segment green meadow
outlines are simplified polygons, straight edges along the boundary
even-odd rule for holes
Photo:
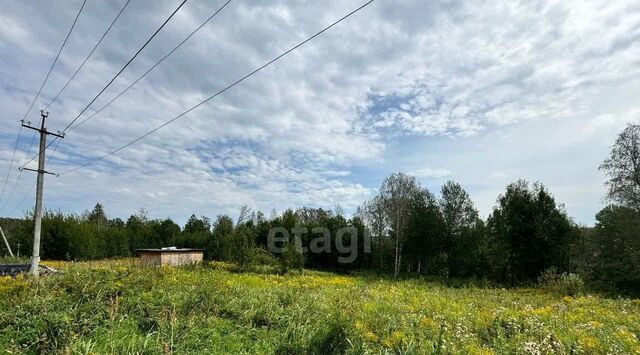
[[[14,279],[7,277],[0,278],[0,347],[7,353],[119,354],[198,353],[229,354],[494,354],[503,353],[532,354],[566,353],[583,354],[607,353],[618,354],[640,353],[640,299],[612,299],[594,295],[572,297],[533,288],[505,289],[458,284],[454,287],[436,280],[417,277],[395,280],[370,274],[343,275],[313,271],[280,275],[266,268],[240,273],[231,264],[215,263],[190,267],[139,267],[132,258],[81,263],[47,262],[62,272],[34,279],[24,274]]]

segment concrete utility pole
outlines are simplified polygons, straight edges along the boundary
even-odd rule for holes
[[[31,270],[33,275],[38,276],[39,272],[40,250],[41,223],[42,217],[42,203],[43,195],[44,173],[56,175],[45,170],[46,142],[47,135],[53,135],[59,138],[64,138],[64,134],[57,134],[46,131],[45,121],[49,113],[41,110],[41,123],[40,128],[31,127],[29,122],[28,124],[22,123],[22,126],[40,132],[40,137],[38,166],[38,170],[21,167],[21,169],[37,172],[37,183],[36,200],[34,216],[34,233],[33,252],[31,260]]]

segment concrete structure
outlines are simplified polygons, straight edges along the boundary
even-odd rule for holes
[[[172,265],[172,266],[193,264],[203,262],[203,257],[204,249],[181,248],[171,247],[156,249],[137,249],[136,251],[142,264],[149,265]]]
[[[25,273],[31,271],[31,264],[0,264],[0,276],[8,276],[15,277],[21,273]],[[48,274],[57,272],[57,270],[48,267],[43,265],[39,265],[39,273],[40,275],[44,274]]]

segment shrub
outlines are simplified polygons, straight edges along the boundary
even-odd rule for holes
[[[297,270],[300,272],[302,272],[304,265],[304,255],[300,251],[296,250],[295,246],[289,243],[284,249],[281,257],[280,262],[281,273],[286,273],[291,270]]]
[[[278,259],[275,257],[270,253],[269,252],[259,248],[256,248],[255,251],[254,263],[257,265],[261,265],[274,266],[278,265]]]
[[[539,286],[550,291],[559,293],[564,295],[573,296],[579,295],[584,293],[585,285],[582,279],[578,274],[572,273],[558,273],[556,267],[552,267],[545,270],[538,279]]]

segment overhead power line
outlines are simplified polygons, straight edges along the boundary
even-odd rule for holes
[[[348,13],[336,21],[274,58],[230,84],[204,100],[169,120],[151,130],[139,137],[118,148],[75,168],[69,169],[59,175],[62,175],[77,171],[115,154],[124,149],[154,133],[177,120],[206,103],[216,97],[242,82],[293,51],[322,34],[370,4],[375,0],[370,0]]]
[[[19,170],[18,176],[15,181],[7,198],[0,208],[0,213],[2,213],[8,205],[12,198],[20,181],[24,171],[22,170],[23,169]],[[37,134],[35,131],[33,135],[26,155],[27,157],[29,156],[34,145]],[[53,151],[57,150],[57,144],[55,148]],[[22,130],[22,125],[21,128]]]
[[[142,46],[126,63],[100,91],[95,96],[81,111],[75,118],[70,121],[60,133],[61,135],[65,133],[69,128],[99,97],[115,80],[133,61],[151,41],[173,17],[182,7],[188,0],[183,0],[180,4],[162,24]],[[23,167],[27,164],[36,159],[40,153],[39,151],[38,154],[35,155],[24,164],[21,166]],[[58,138],[54,137],[45,147],[45,149],[51,146]]]
[[[116,100],[127,91],[153,70],[161,63],[171,55],[187,41],[198,31],[214,17],[225,7],[232,1],[228,0],[210,16],[198,27],[193,31],[180,43],[172,50],[162,58],[141,76],[131,84],[124,90],[117,95],[105,105],[95,112],[76,125],[69,128],[67,132],[72,130],[76,128],[85,122],[99,113]],[[49,157],[49,161],[57,149],[60,141],[58,143]],[[130,0],[128,0],[126,6],[127,5]],[[120,13],[123,11],[121,9]]]
[[[83,0],[82,4],[76,15],[72,24],[49,69],[41,85],[33,99],[30,104],[27,110],[22,117],[21,122],[25,120],[35,103],[39,97],[59,58],[61,53],[74,29],[78,19],[81,14],[86,3],[86,0]],[[21,137],[22,127],[21,125],[20,127],[12,155],[12,157],[7,174],[3,184],[2,194],[0,194],[0,201],[3,196],[6,189],[9,177],[12,169],[16,151]]]
[[[15,161],[15,156],[22,130],[22,124],[19,129],[18,135],[14,146],[12,154],[8,172],[7,173],[4,180],[2,191],[0,194],[0,202],[4,196],[4,192],[5,192],[10,175],[13,165],[14,159]]]
[[[23,170],[19,170],[18,176],[14,182],[14,183],[9,194],[2,207],[0,207],[0,212],[3,211],[11,199],[16,189],[16,188],[20,181],[23,174]],[[37,132],[34,132],[26,155],[27,159],[25,159],[25,165],[27,160],[31,153],[34,144],[37,136]]]
[[[58,60],[60,55],[68,40],[86,3],[86,0],[84,0],[74,20],[72,25],[67,34],[53,62],[45,78],[36,95],[32,101],[27,111],[24,115],[22,119],[26,119],[27,116],[31,110],[33,106],[39,97],[54,67]]]
[[[62,93],[67,87],[74,79],[79,72],[84,66],[110,31],[116,22],[129,4],[133,0],[127,0],[116,16],[89,53],[80,65],[64,85],[49,102],[45,107],[45,111],[49,108]]]
[[[23,205],[26,200],[31,194],[36,187],[37,183],[35,181],[34,183],[30,188],[30,189],[25,192],[19,202],[14,206],[13,210],[17,209],[18,208]],[[47,163],[48,165],[53,156],[57,150],[62,140],[58,140],[51,153],[47,159]],[[8,200],[2,208],[3,211],[7,206]]]
[[[70,127],[67,131],[71,131],[77,128],[101,112],[115,101],[121,96],[134,86],[145,77],[165,60],[181,47],[185,43],[197,32],[201,29],[231,2],[233,0],[228,0],[212,14],[200,25],[195,29],[184,39],[175,47],[163,57],[152,66],[144,73],[108,102],[99,109],[88,116],[74,126]]]
[[[106,30],[99,39],[90,52],[61,89],[58,92],[49,102],[45,107],[45,111],[50,107],[74,79],[79,72],[84,66],[113,27],[116,22],[121,15],[132,0],[127,0],[116,16]],[[0,212],[6,206],[13,195],[18,184],[22,176],[23,171],[21,169],[19,174],[12,187],[3,207],[0,207]],[[29,157],[37,135],[35,131],[27,152],[27,158]],[[0,196],[0,200],[4,193],[4,189],[6,188],[6,183],[3,188],[3,192]],[[21,165],[25,165],[29,161],[27,160]],[[21,125],[18,138],[22,129]],[[17,147],[18,141],[16,141],[16,149]],[[15,155],[15,147],[14,151],[13,155]]]
[[[153,39],[164,27],[182,7],[188,0],[183,0],[180,4],[162,24],[147,40],[129,60],[125,64],[114,76],[96,95],[81,111],[62,131],[63,133],[85,112],[97,99],[115,80],[135,59]]]
[[[197,32],[203,27],[228,5],[233,0],[228,0],[213,13],[199,26],[194,30],[175,47],[151,67],[142,75],[105,105],[91,115],[86,118],[78,124],[67,129],[67,131],[71,131],[99,113],[141,80],[171,55],[192,37]],[[29,189],[16,207],[18,207],[23,204],[27,196],[32,192],[36,185],[33,185],[30,190]],[[58,140],[52,152],[48,157],[47,164],[52,158],[59,146],[61,140]],[[0,211],[5,209],[9,201],[7,200],[4,206],[0,207]],[[12,196],[17,184],[17,180],[11,192],[10,196]],[[125,5],[118,15],[120,15],[130,0]],[[34,135],[34,138],[30,144],[33,145],[36,135]],[[31,145],[30,147],[27,156],[31,153]],[[20,169],[20,176],[23,171]],[[79,67],[74,76],[80,69]],[[50,103],[54,101],[55,97]]]

